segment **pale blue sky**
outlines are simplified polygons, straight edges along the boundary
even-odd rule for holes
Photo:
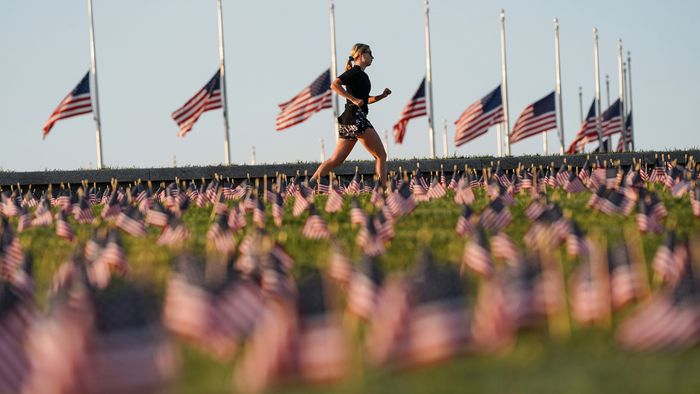
[[[692,120],[698,103],[700,32],[696,19],[700,13],[700,1],[482,1],[432,0],[431,25],[437,152],[442,153],[442,119],[448,119],[449,153],[453,155],[453,123],[464,109],[500,83],[499,8],[505,7],[507,20],[509,90],[511,125],[525,106],[554,89],[553,17],[559,17],[566,139],[569,143],[579,126],[578,85],[583,87],[585,108],[590,104],[594,91],[592,27],[599,27],[603,101],[606,105],[604,75],[610,74],[613,101],[617,91],[617,37],[623,38],[624,52],[632,51],[633,93],[637,147],[645,150],[697,146],[697,126]],[[223,124],[221,111],[206,112],[186,138],[180,139],[170,114],[206,83],[219,65],[215,0],[94,0],[94,10],[105,165],[115,167],[155,167],[172,165],[174,155],[179,166],[223,163]],[[273,129],[278,104],[291,98],[330,65],[328,2],[324,0],[270,1],[224,1],[224,15],[232,163],[250,163],[251,146],[256,146],[258,164],[319,160],[319,140],[324,137],[328,156],[334,145],[332,111],[324,110],[304,123],[280,133]],[[58,122],[44,142],[40,130],[50,113],[89,68],[88,16],[85,0],[1,0],[0,5],[0,109],[0,168],[15,170],[72,169],[95,165],[94,123],[89,115]],[[375,95],[388,86],[395,94],[370,109],[370,119],[378,130],[390,129],[426,71],[422,0],[336,0],[336,33],[339,59],[345,59],[353,42],[371,44],[376,61],[368,70]],[[426,157],[429,153],[426,117],[411,121],[403,146],[390,145],[390,158]],[[486,135],[456,150],[458,155],[496,154],[495,128]],[[538,137],[513,145],[513,154],[541,153],[542,139]],[[370,155],[358,144],[350,159],[370,159]],[[550,152],[556,148],[556,134],[550,133]]]

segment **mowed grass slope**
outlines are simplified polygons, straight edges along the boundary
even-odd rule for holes
[[[521,334],[513,352],[499,355],[471,355],[428,368],[399,372],[374,370],[364,363],[355,361],[351,377],[337,385],[317,388],[302,386],[277,388],[283,392],[325,392],[331,389],[343,392],[460,392],[571,392],[700,392],[700,348],[668,353],[638,354],[619,350],[614,343],[614,327],[629,312],[629,308],[613,316],[613,329],[579,327],[572,321],[572,336],[565,340],[549,338],[546,327]],[[421,204],[413,213],[395,224],[395,237],[380,260],[386,271],[410,271],[422,249],[429,248],[440,263],[459,267],[465,242],[454,230],[461,209],[449,193],[445,198]],[[29,229],[20,235],[22,245],[34,258],[37,299],[45,308],[47,291],[58,267],[67,260],[77,245],[83,245],[95,226],[77,224],[70,218],[78,241],[70,243],[55,237],[53,227]],[[147,237],[137,238],[121,233],[131,275],[135,280],[146,281],[162,298],[174,251],[154,244],[161,230],[150,228]],[[291,217],[291,200],[287,203],[283,228],[273,226],[268,208],[268,232],[283,244],[296,263],[294,274],[298,281],[312,268],[325,269],[331,250],[329,241],[312,241],[301,237],[301,229],[307,216]],[[232,391],[233,364],[220,363],[184,343],[181,347],[184,362],[178,391],[185,393],[215,393]],[[609,216],[585,208],[590,193],[570,195],[555,191],[548,196],[550,200],[559,204],[564,212],[586,231],[598,235],[609,243],[622,242],[626,226],[635,226],[635,217]],[[358,230],[349,225],[349,198],[340,214],[328,214],[323,211],[326,196],[316,198],[316,204],[331,229],[356,262],[361,255],[354,241]],[[665,223],[675,227],[680,234],[700,233],[700,220],[692,216],[688,198],[676,199],[658,189],[669,213]],[[184,220],[192,234],[185,248],[200,254],[207,253],[205,234],[211,222],[211,209],[191,207],[184,215]],[[514,220],[505,230],[521,248],[527,248],[522,239],[530,224],[523,214],[530,197],[519,196],[510,210]],[[650,263],[663,235],[642,235],[646,262]],[[480,278],[466,270],[465,281],[472,304]],[[480,213],[488,200],[479,190],[473,208]],[[578,261],[567,258],[562,247],[564,270],[567,276]],[[247,228],[236,236],[239,241],[253,228],[250,214]],[[373,211],[367,194],[359,197],[366,210]],[[362,358],[362,346],[356,341],[357,360]],[[102,207],[94,207],[96,216]]]

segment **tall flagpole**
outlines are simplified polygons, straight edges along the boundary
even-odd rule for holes
[[[599,65],[598,37],[598,29],[593,27],[594,39],[594,56],[595,78],[595,89],[596,127],[598,138],[599,144],[599,148],[602,152],[603,146],[602,126],[601,119],[600,84]]]
[[[582,92],[582,88],[580,85],[578,88],[579,103],[580,115],[580,123],[583,123],[583,109]]]
[[[623,151],[627,150],[627,144],[625,126],[626,115],[625,112],[625,95],[624,88],[623,65],[623,60],[622,41],[619,37],[618,40],[617,47],[618,51],[618,87],[620,115],[620,120],[622,128],[623,147]]]
[[[426,50],[426,94],[428,101],[428,119],[430,151],[430,158],[435,160],[435,144],[433,100],[432,84],[431,63],[430,37],[429,18],[429,0],[424,0],[425,28]]]
[[[502,145],[503,147],[502,138],[501,123],[497,123],[496,125],[497,143],[497,155],[498,157],[502,157]]]
[[[447,127],[448,127],[446,119],[443,119],[443,158],[447,158],[448,156],[448,148],[447,131]]]
[[[506,157],[511,155],[509,133],[510,133],[509,118],[508,99],[507,78],[506,53],[505,23],[505,13],[504,9],[500,9],[501,35],[501,46],[502,68],[502,97],[504,116],[504,133],[505,153]]]
[[[622,70],[622,79],[623,89],[625,97],[626,102],[625,107],[625,112],[627,112],[625,119],[628,119],[627,101],[629,97],[627,85],[627,63],[623,61]],[[629,141],[626,126],[625,124],[622,125],[623,131],[623,136],[626,140],[623,140],[623,151],[629,151]]]
[[[220,84],[222,99],[223,112],[225,133],[224,140],[225,159],[224,164],[230,165],[229,131],[226,88],[225,67],[224,44],[223,22],[222,11],[222,0],[218,0],[218,23],[219,41],[220,63]]]
[[[606,93],[607,97],[607,101],[606,108],[610,106],[610,91],[609,76],[607,73],[605,76]]]
[[[325,145],[324,140],[322,137],[320,140],[320,161],[322,164],[325,160]]]
[[[632,112],[633,108],[632,93],[632,75],[631,58],[631,54],[629,50],[627,53],[627,71],[628,84],[627,84],[629,91],[629,113],[633,116]],[[635,150],[634,125],[634,117],[630,126],[630,142],[629,140],[630,146],[630,150],[633,151]]]
[[[387,162],[389,159],[389,139],[388,130],[386,129],[384,129],[384,145],[385,151],[387,155]]]
[[[90,45],[91,57],[91,73],[92,75],[91,92],[94,91],[93,101],[94,99],[94,109],[93,114],[96,125],[96,140],[97,162],[97,169],[103,169],[103,156],[101,140],[101,126],[99,106],[97,78],[96,53],[94,31],[94,26],[92,4],[92,0],[88,0],[89,26]]]
[[[560,154],[564,155],[564,130],[562,97],[561,78],[560,58],[559,37],[559,23],[557,17],[554,20],[555,44],[555,55],[556,77],[556,101],[558,121],[558,134],[560,145]]]
[[[333,0],[329,0],[329,4],[331,39],[331,82],[337,78],[337,55],[336,46],[335,29],[334,8],[334,4]],[[337,142],[339,134],[339,125],[337,119],[339,115],[339,102],[337,93],[332,91],[333,118],[336,142]]]

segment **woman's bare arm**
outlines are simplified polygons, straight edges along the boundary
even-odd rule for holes
[[[350,101],[359,108],[364,104],[364,100],[356,98],[349,93],[342,85],[342,81],[337,77],[331,84],[332,90],[336,92],[340,96]]]
[[[377,96],[370,96],[368,99],[368,104],[373,104],[383,99],[392,93],[390,89],[386,88],[385,88],[382,94],[381,94]]]

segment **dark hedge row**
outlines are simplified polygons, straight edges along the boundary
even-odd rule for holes
[[[157,182],[174,180],[176,177],[183,180],[211,179],[216,174],[235,180],[239,180],[248,177],[254,178],[273,177],[278,173],[290,176],[307,172],[310,176],[318,166],[318,161],[280,164],[199,166],[167,168],[144,168],[89,170],[61,170],[26,172],[0,172],[0,186],[18,185],[32,185],[40,189],[48,184],[69,183],[78,184],[83,180],[101,185],[108,184],[112,179],[116,179],[121,183],[130,183],[139,179]],[[446,173],[451,173],[455,165],[459,169],[464,169],[465,165],[479,170],[499,161],[503,170],[511,170],[521,165],[548,166],[551,162],[558,168],[564,160],[574,167],[582,166],[589,155],[593,159],[597,158],[601,161],[619,161],[623,167],[631,165],[634,159],[643,161],[648,164],[655,164],[657,156],[662,155],[684,165],[688,157],[700,158],[700,149],[690,150],[637,152],[631,153],[590,154],[572,155],[498,157],[456,157],[432,160],[428,159],[393,160],[388,163],[388,171],[415,170],[419,162],[421,172],[438,171],[442,165]],[[335,169],[335,173],[341,176],[348,176],[354,174],[355,168],[359,167],[359,173],[371,177],[374,173],[374,161],[369,161],[347,162]]]

